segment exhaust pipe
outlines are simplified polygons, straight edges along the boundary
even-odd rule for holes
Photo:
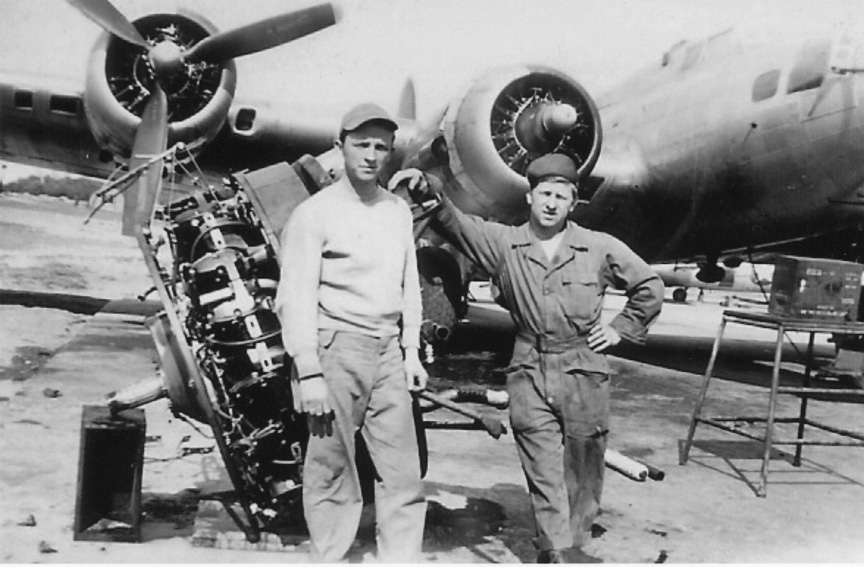
[[[451,333],[451,329],[445,326],[437,324],[433,324],[433,334],[435,338],[441,341],[447,341],[449,338]]]

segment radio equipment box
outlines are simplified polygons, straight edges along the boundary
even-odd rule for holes
[[[858,310],[862,284],[863,265],[851,262],[791,256],[779,256],[775,263],[768,311],[772,314],[792,318],[858,321]]]

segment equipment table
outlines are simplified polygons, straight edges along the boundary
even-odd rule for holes
[[[690,423],[688,435],[680,460],[681,465],[686,464],[697,424],[702,423],[764,443],[764,449],[760,485],[756,487],[756,496],[765,497],[767,493],[769,459],[772,445],[796,445],[793,466],[800,466],[803,445],[864,446],[864,435],[807,419],[806,415],[808,398],[813,394],[855,395],[864,397],[864,389],[816,388],[809,387],[813,361],[814,336],[818,333],[849,334],[864,334],[864,323],[807,319],[795,319],[764,313],[753,313],[726,309],[717,333],[696,406]],[[740,417],[703,417],[701,413],[727,322],[777,330],[777,334],[767,417],[744,416]],[[779,387],[779,381],[784,337],[787,331],[808,332],[809,337],[802,387]],[[800,411],[797,417],[775,417],[777,394],[795,394],[800,396]],[[852,440],[804,440],[805,424]],[[793,439],[773,439],[774,423],[798,423],[797,437]],[[765,435],[761,436],[730,426],[726,422],[766,423]]]

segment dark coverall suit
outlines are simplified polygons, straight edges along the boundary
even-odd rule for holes
[[[660,312],[663,299],[663,284],[653,270],[623,242],[607,234],[589,230],[568,221],[564,237],[552,261],[548,260],[528,224],[515,227],[486,221],[460,212],[445,196],[432,224],[467,256],[493,276],[516,324],[517,336],[507,380],[511,424],[532,502],[537,532],[535,546],[542,551],[581,545],[590,538],[590,528],[598,512],[603,483],[606,441],[609,425],[609,368],[605,354],[593,352],[587,345],[587,334],[599,321],[606,286],[626,290],[628,302],[610,324],[625,341],[644,343],[647,329]]]

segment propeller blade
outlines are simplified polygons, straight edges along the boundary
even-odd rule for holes
[[[416,93],[413,79],[409,77],[403,86],[399,99],[398,116],[405,119],[416,120],[417,115],[416,110]]]
[[[132,155],[129,161],[130,171],[152,160],[154,156],[164,153],[167,147],[168,129],[168,110],[167,97],[159,85],[155,83],[134,140]],[[122,234],[133,237],[140,227],[151,215],[162,180],[163,159],[158,159],[147,167],[145,172],[132,181],[132,186],[125,192],[122,230]]]
[[[68,0],[68,2],[101,27],[116,36],[128,42],[146,49],[150,47],[131,22],[107,0]]]
[[[316,32],[336,23],[336,16],[332,4],[326,3],[267,19],[232,30],[221,32],[209,37],[192,47],[186,55],[185,60],[192,63],[202,61],[219,62],[268,49]]]

